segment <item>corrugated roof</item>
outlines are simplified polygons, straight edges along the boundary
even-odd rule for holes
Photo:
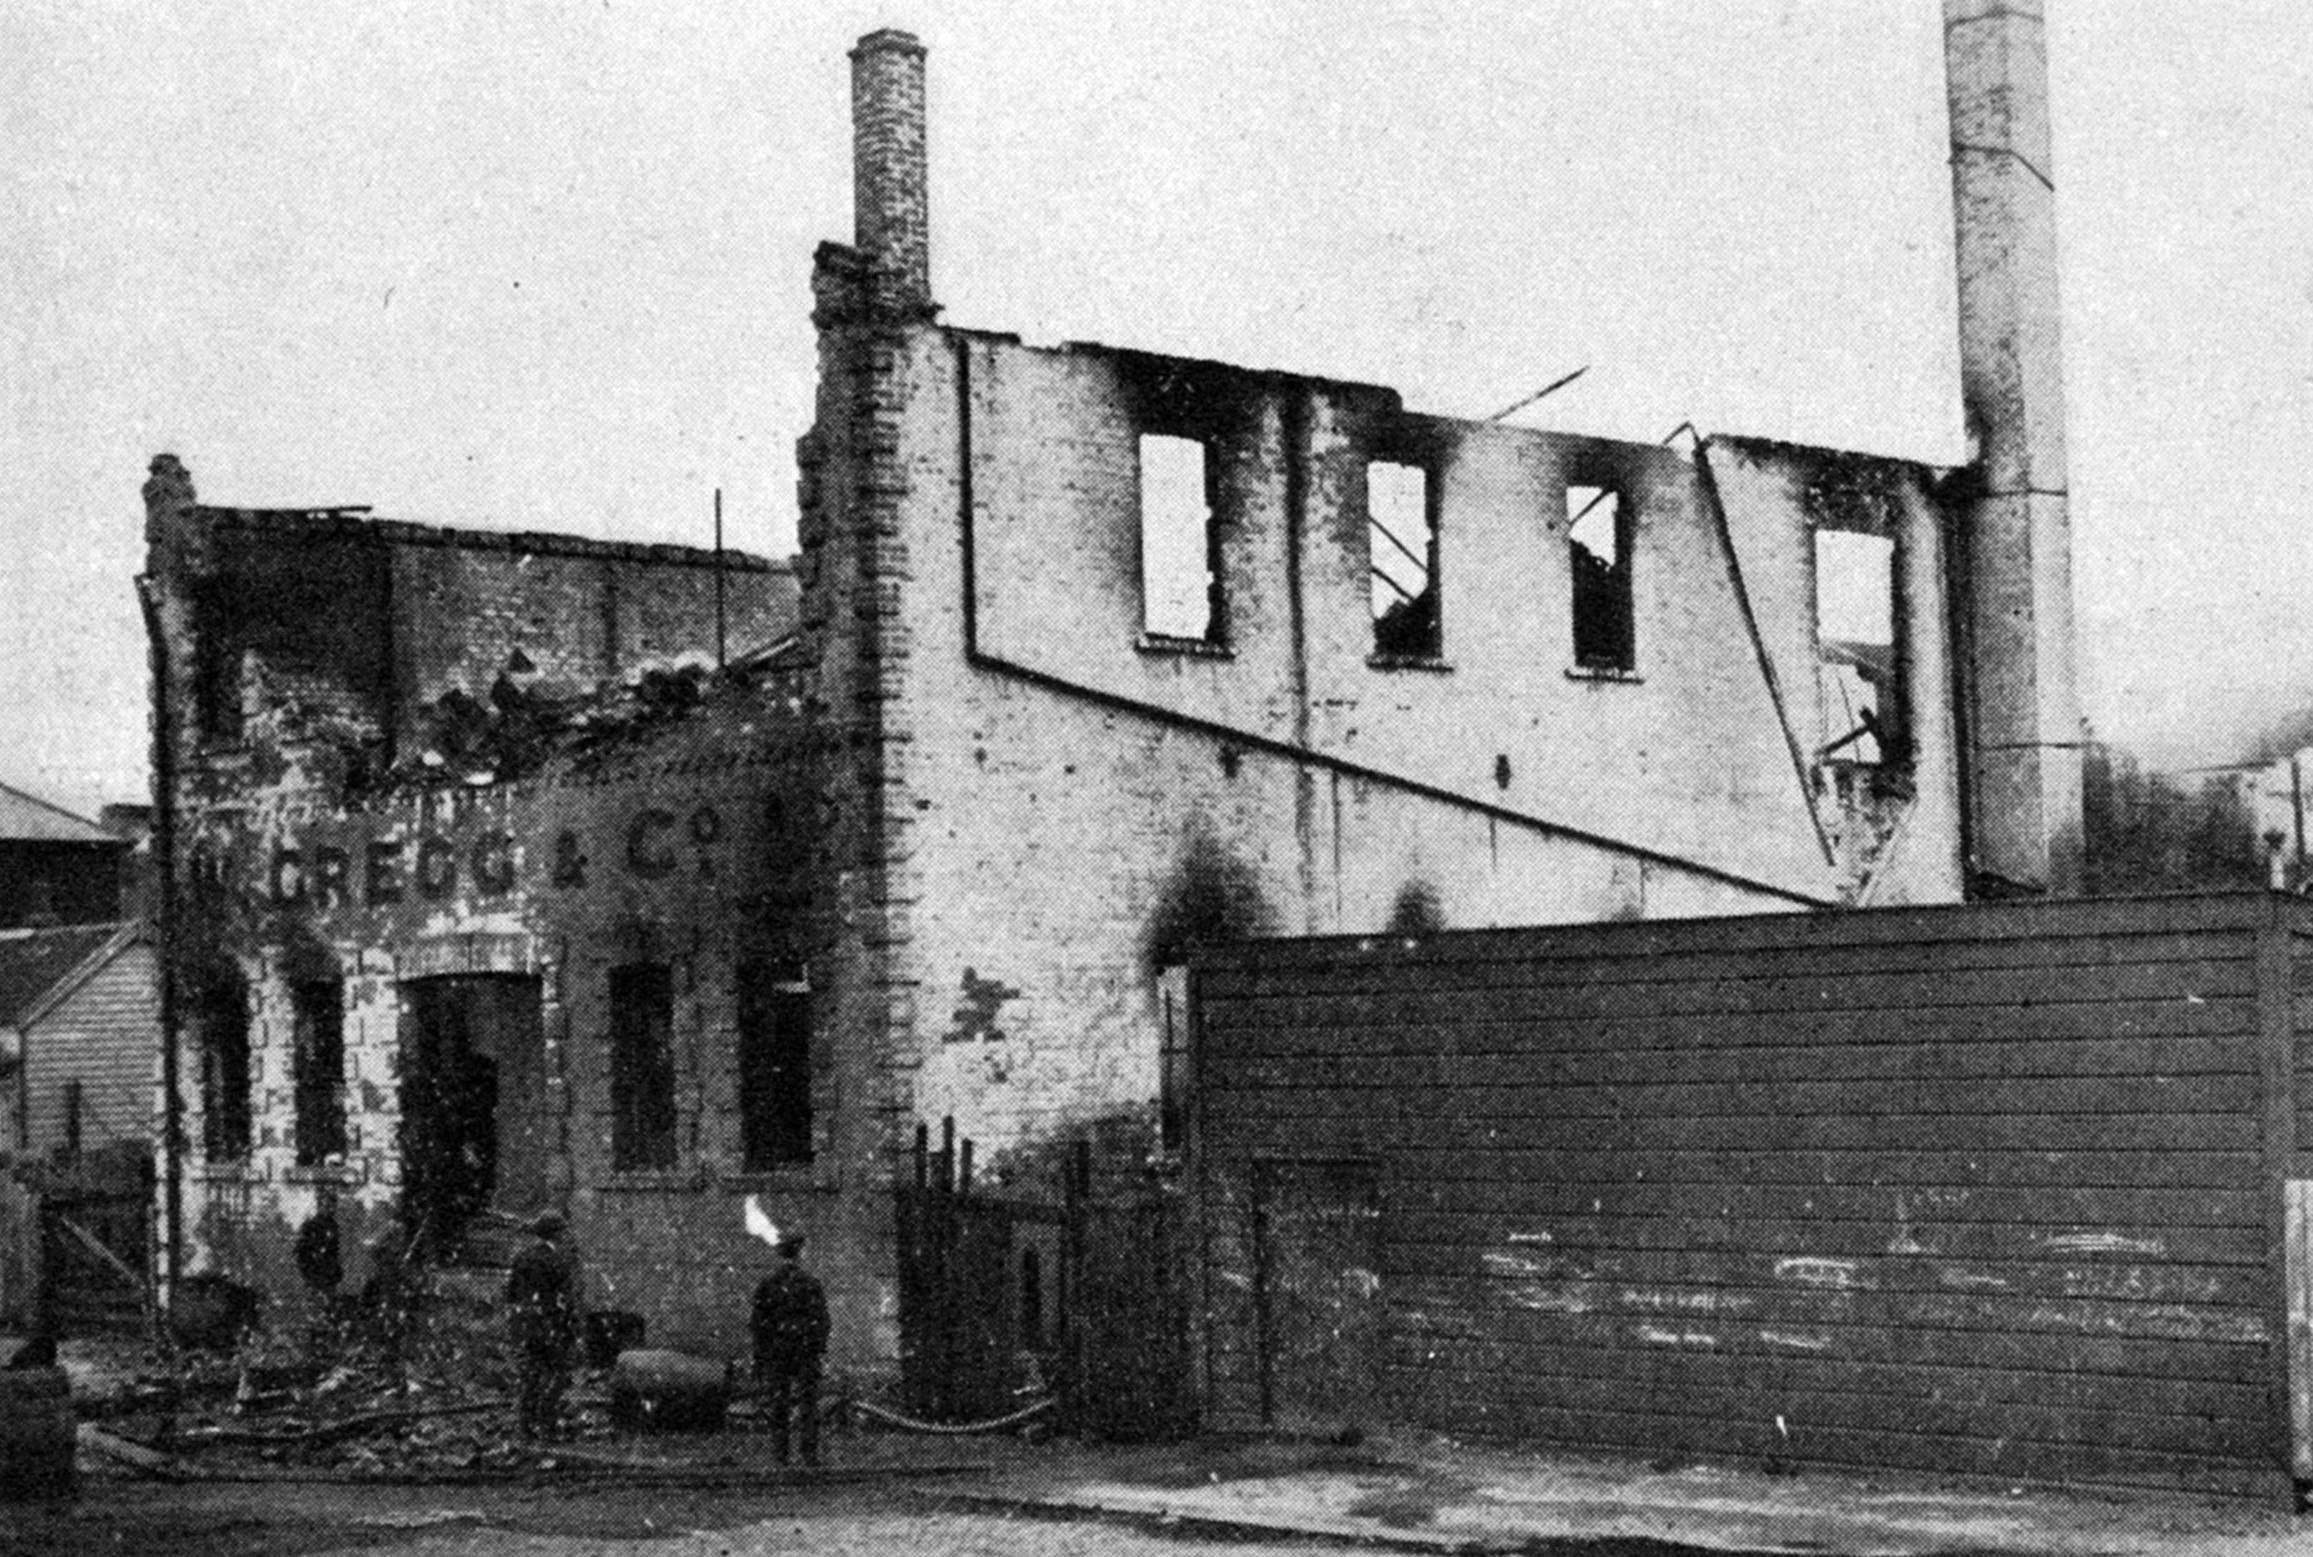
[[[117,844],[121,841],[99,825],[6,784],[0,782],[0,840],[17,841]]]
[[[0,1026],[14,1027],[43,1003],[49,992],[107,946],[125,927],[120,923],[0,931]]]

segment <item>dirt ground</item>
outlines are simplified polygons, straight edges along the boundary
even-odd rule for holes
[[[341,1552],[390,1557],[747,1557],[765,1553],[812,1553],[843,1557],[904,1553],[909,1557],[1182,1557],[1250,1549],[1238,1543],[1134,1530],[1109,1523],[1059,1521],[946,1507],[939,1492],[919,1485],[764,1487],[741,1491],[508,1486],[172,1485],[104,1479],[88,1481],[79,1504],[61,1509],[0,1508],[0,1554],[51,1557],[288,1557]],[[1280,1557],[1341,1552],[1335,1545],[1260,1542],[1259,1551]]]

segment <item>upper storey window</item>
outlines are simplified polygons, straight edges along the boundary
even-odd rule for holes
[[[1143,630],[1152,639],[1218,646],[1225,642],[1222,576],[1211,450],[1204,439],[1145,433],[1138,438],[1139,507]]]
[[[1894,552],[1892,540],[1879,534],[1818,526],[1814,531],[1817,628],[1828,712],[1836,728],[1821,754],[1827,759],[1868,767],[1901,760],[1905,757],[1894,633]]]
[[[1575,665],[1584,670],[1615,672],[1635,671],[1633,565],[1633,517],[1626,493],[1615,487],[1569,485],[1566,490],[1569,556],[1572,578],[1572,629]]]
[[[1435,660],[1443,653],[1439,603],[1437,526],[1429,472],[1419,465],[1375,459],[1366,465],[1371,595],[1375,654],[1381,658]]]

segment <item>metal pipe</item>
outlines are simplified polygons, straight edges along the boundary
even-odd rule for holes
[[[162,630],[156,582],[149,576],[139,576],[134,583],[150,643],[153,709],[153,856],[159,891],[154,905],[162,1055],[163,1269],[169,1303],[173,1304],[182,1262],[183,1109],[180,1074],[180,1009],[176,975],[175,742],[167,646]]]

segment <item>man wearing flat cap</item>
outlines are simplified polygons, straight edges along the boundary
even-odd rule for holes
[[[818,1399],[830,1323],[824,1288],[799,1262],[805,1239],[799,1233],[781,1232],[776,1245],[777,1264],[755,1289],[751,1318],[757,1375],[765,1391],[765,1404],[773,1424],[775,1458],[784,1465],[789,1457],[791,1419],[799,1434],[803,1464],[814,1467],[820,1463]]]
[[[521,1433],[528,1438],[551,1437],[557,1430],[579,1332],[580,1273],[576,1255],[563,1245],[565,1218],[552,1211],[536,1216],[528,1226],[532,1236],[512,1261],[506,1289],[510,1328],[519,1367],[518,1416]]]

